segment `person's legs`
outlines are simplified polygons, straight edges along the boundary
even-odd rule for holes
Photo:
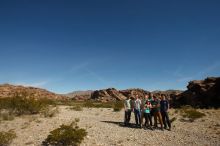
[[[128,110],[127,123],[128,125],[130,123],[131,111],[132,110]]]
[[[145,125],[145,128],[148,124],[149,126],[148,120],[147,113],[144,113],[145,121],[144,127]]]
[[[150,126],[152,126],[152,121],[150,113],[148,113],[147,116],[147,121],[149,125],[149,121],[150,122]]]
[[[170,131],[171,128],[171,123],[169,117],[168,112],[165,112],[166,123],[167,123]]]
[[[142,123],[141,122],[141,111],[139,110],[137,110],[138,112],[137,116],[138,114],[138,123],[140,127]]]
[[[124,124],[126,127],[127,119],[127,111],[125,111],[124,114]]]
[[[162,117],[160,112],[157,113],[161,127],[162,130],[163,128],[163,124]]]
[[[152,109],[150,112],[151,124],[152,127],[153,125],[152,119],[154,116],[154,111]]]
[[[161,112],[163,124],[164,124],[164,128],[166,129],[167,128],[166,119],[166,113],[165,112]]]
[[[157,125],[157,112],[154,112],[154,126],[156,129]]]
[[[145,117],[144,113],[145,115],[144,110],[141,110],[141,122],[139,123],[143,124],[144,123],[143,120]],[[146,123],[146,120],[145,121]]]
[[[135,117],[136,127],[138,124],[138,110],[134,109],[134,113]]]

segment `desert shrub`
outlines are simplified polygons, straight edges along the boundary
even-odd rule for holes
[[[193,108],[188,106],[186,107],[187,106],[181,108],[181,113],[183,118],[188,118],[189,120],[189,121],[193,122],[195,120],[203,117],[204,115],[205,117],[205,114],[200,112]]]
[[[121,110],[123,107],[123,102],[119,101],[116,101],[113,106],[113,110],[116,112],[121,111]]]
[[[175,109],[174,113],[177,114],[178,114],[178,109]]]
[[[172,123],[178,119],[175,117],[174,117],[170,119],[171,124]]]
[[[10,121],[14,120],[14,115],[11,113],[7,111],[3,112],[0,112],[0,120]]]
[[[100,102],[96,104],[96,107],[101,108],[112,108],[114,104],[114,102],[103,102],[105,103]]]
[[[112,101],[106,102],[92,101],[85,101],[82,106],[84,107],[91,108],[113,108],[113,106],[115,102],[110,102]]]
[[[95,107],[94,103],[91,101],[85,101],[83,105],[85,107],[90,108]]]
[[[7,132],[2,132],[4,131],[0,132],[0,146],[6,146],[10,144],[15,137],[16,139],[16,135],[14,131],[10,130]]]
[[[8,110],[13,113],[17,115],[31,114],[35,114],[39,113],[42,109],[50,104],[52,104],[52,101],[48,99],[39,99],[37,100],[33,98],[29,98],[17,96],[14,96],[16,97],[0,99],[0,110],[4,109]]]
[[[74,106],[70,107],[71,110],[80,111],[84,110],[83,109],[81,106],[77,105],[78,106]]]
[[[58,115],[59,111],[58,107],[44,106],[46,107],[42,108],[40,112],[42,116],[43,115],[45,117],[54,117],[57,113]]]
[[[80,120],[76,119],[74,119],[76,120],[69,125],[62,125],[58,128],[50,132],[50,133],[46,139],[42,143],[43,146],[50,146],[48,145],[57,146],[77,146],[82,142],[84,138],[87,134],[86,130],[78,127],[77,122]]]

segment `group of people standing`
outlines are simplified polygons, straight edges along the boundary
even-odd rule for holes
[[[125,113],[124,124],[126,126],[130,126],[130,123],[131,113],[134,112],[136,127],[145,128],[147,128],[153,130],[157,128],[158,128],[158,119],[159,121],[161,130],[168,129],[166,130],[171,130],[171,122],[170,122],[168,113],[169,107],[169,103],[165,95],[156,96],[151,93],[148,95],[147,93],[143,99],[140,99],[138,95],[136,95],[134,99],[134,97],[128,97],[124,102]],[[152,117],[154,117],[154,124],[153,126]],[[143,124],[143,120],[145,119],[145,121]]]

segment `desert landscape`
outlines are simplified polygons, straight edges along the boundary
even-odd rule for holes
[[[220,0],[181,0],[84,0],[0,0],[0,146],[220,146],[220,33]]]
[[[1,126],[0,130],[2,131],[15,130],[17,137],[12,141],[11,146],[25,146],[23,145],[37,146],[41,145],[46,138],[50,131],[58,127],[62,124],[68,124],[72,122],[76,118],[80,119],[79,126],[85,128],[88,133],[81,145],[85,145],[88,146],[92,145],[96,146],[121,145],[125,146],[126,145],[132,146],[133,145],[162,145],[166,146],[173,145],[197,145],[218,146],[220,143],[220,125],[219,121],[220,117],[219,110],[212,109],[206,110],[199,110],[207,116],[199,119],[192,122],[182,121],[181,117],[179,112],[176,113],[174,109],[170,109],[170,118],[177,117],[177,119],[172,122],[172,131],[150,130],[141,129],[137,128],[129,128],[123,126],[124,111],[116,112],[109,108],[83,108],[83,111],[77,111],[71,110],[69,106],[59,106],[59,112],[56,116],[49,118],[44,118],[38,115],[17,117],[12,121],[1,121]],[[132,113],[132,123],[134,123],[134,116]]]
[[[79,92],[75,93],[73,97],[68,97],[71,95],[59,95],[37,88],[9,85],[10,84],[0,86],[1,106],[0,132],[8,132],[13,131],[14,135],[7,143],[3,144],[3,135],[1,138],[1,145],[21,146],[28,145],[36,146],[43,145],[45,140],[50,133],[52,131],[62,125],[67,125],[76,120],[79,128],[85,129],[86,133],[78,145],[98,145],[102,146],[113,145],[182,145],[211,145],[216,146],[220,145],[220,111],[217,107],[220,103],[211,103],[216,100],[209,100],[219,95],[219,78],[212,77],[204,80],[189,82],[188,89],[187,91],[178,91],[174,90],[170,91],[155,91],[154,94],[165,94],[172,104],[169,114],[172,124],[172,130],[170,131],[166,130],[162,131],[159,129],[152,130],[144,128],[141,129],[134,126],[135,121],[133,112],[131,118],[131,127],[124,127],[124,119],[123,100],[128,96],[132,96],[138,94],[142,97],[150,92],[140,89],[131,89],[119,91],[113,88],[102,90],[93,91]],[[13,102],[15,106],[26,107],[22,105],[25,101],[33,107],[35,107],[37,102],[42,100],[44,103],[48,102],[48,105],[41,109],[37,112],[38,107],[27,112],[28,108],[18,111],[10,109],[6,101],[12,98],[10,102]],[[195,107],[196,102],[199,102],[201,107],[203,100],[203,95],[207,95],[211,91],[212,96],[206,97],[205,102],[209,101],[210,108],[203,108]],[[54,98],[53,102],[49,102],[41,99],[43,96],[50,100]],[[25,96],[23,100],[19,103],[18,99],[23,96]],[[194,92],[193,97],[189,95],[190,92]],[[196,93],[198,93],[199,97],[196,97]],[[187,103],[183,99],[187,98]],[[31,101],[33,96],[35,100]],[[29,101],[25,99],[31,99]],[[186,93],[188,93],[186,98]]]

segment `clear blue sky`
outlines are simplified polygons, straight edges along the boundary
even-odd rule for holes
[[[148,90],[185,89],[188,81],[195,79],[202,79],[208,76],[220,76],[220,0],[214,0],[115,0],[25,0],[0,0],[0,83],[7,83],[28,85],[40,87],[59,93],[64,93],[76,90],[99,89],[110,87],[114,87],[119,89],[134,88],[142,88]]]

